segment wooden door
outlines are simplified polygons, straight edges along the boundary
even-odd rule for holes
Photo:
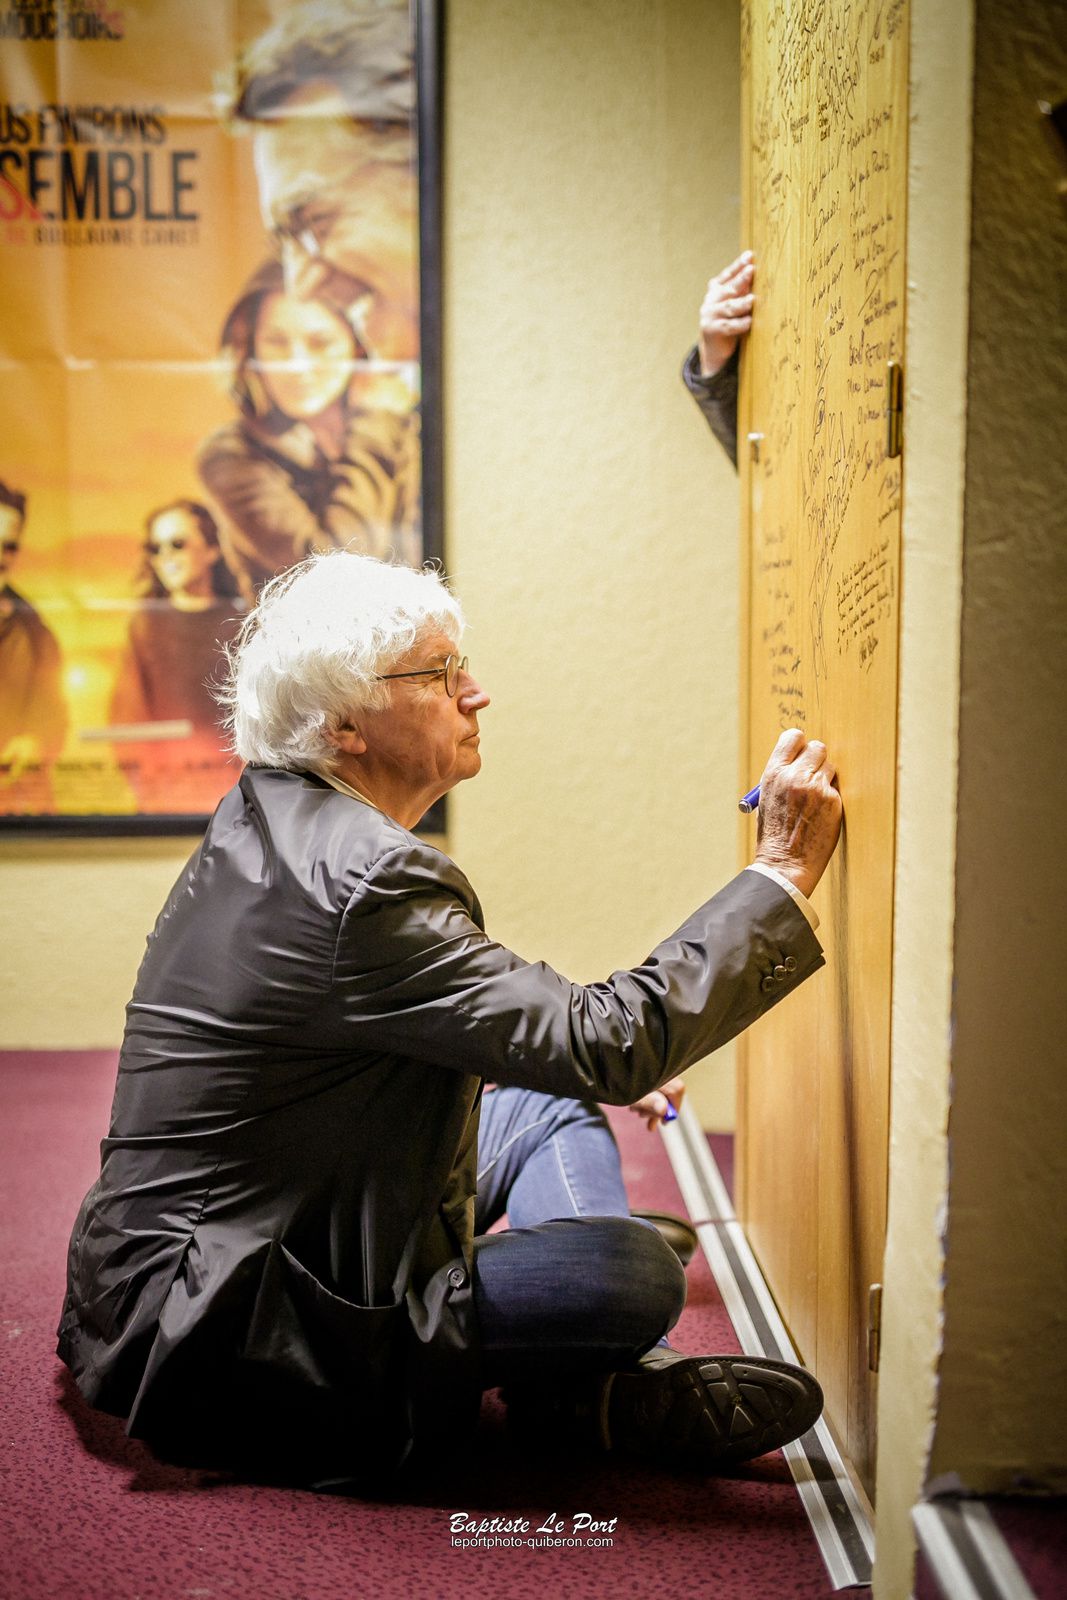
[[[893,363],[903,363],[908,51],[907,0],[746,0],[742,24],[745,238],[755,252],[757,308],[742,375],[740,455],[746,562],[745,672],[748,702],[745,788],[755,781],[780,730],[795,725],[826,740],[839,769],[846,819],[842,843],[815,899],[829,966],[752,1030],[743,1051],[740,1095],[741,1215],[799,1350],[825,1386],[828,1415],[868,1489],[873,1483],[875,1378],[868,1361],[868,1291],[880,1281],[886,1215],[902,458],[887,451],[887,413]]]

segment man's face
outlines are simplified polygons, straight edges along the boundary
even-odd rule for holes
[[[361,714],[360,725],[372,762],[388,771],[390,778],[419,796],[430,795],[427,805],[463,780],[480,771],[478,712],[489,705],[489,697],[469,672],[460,673],[456,696],[448,697],[443,678],[399,678],[389,682],[389,703],[383,711]],[[407,655],[388,669],[392,674],[444,666],[447,656],[457,654],[457,647],[445,633],[434,631],[424,636]]]
[[[23,518],[15,508],[5,505],[0,507],[0,582],[6,582],[17,560],[21,541]]]
[[[394,131],[383,132],[352,120],[337,89],[325,82],[311,82],[290,97],[269,122],[257,123],[253,136],[254,160],[264,221],[280,240],[288,291],[307,297],[323,293],[344,306],[368,294],[414,310],[417,305],[416,186],[407,131],[400,123]]]

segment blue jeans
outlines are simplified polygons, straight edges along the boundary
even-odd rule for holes
[[[676,1257],[652,1227],[631,1218],[615,1141],[603,1112],[593,1104],[515,1088],[497,1088],[483,1096],[479,1142],[473,1290],[480,1328],[485,1386],[605,1370],[624,1365],[660,1340],[677,1321],[685,1302],[685,1275]],[[483,1232],[507,1212],[509,1229],[494,1235]]]

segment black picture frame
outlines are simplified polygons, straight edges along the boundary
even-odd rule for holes
[[[415,124],[418,162],[419,244],[421,507],[422,559],[444,565],[444,498],[442,424],[442,144],[443,0],[409,0],[413,31],[416,86]],[[72,813],[0,814],[0,836],[91,838],[200,836],[209,824],[210,813]],[[446,802],[441,798],[416,826],[419,833],[440,835],[446,827]]]

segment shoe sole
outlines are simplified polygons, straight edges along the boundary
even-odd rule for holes
[[[808,1431],[822,1411],[823,1391],[812,1376],[797,1367],[761,1358],[729,1357],[690,1357],[656,1368],[614,1373],[603,1399],[604,1442],[610,1447],[665,1465],[710,1472],[736,1465],[782,1447]]]

